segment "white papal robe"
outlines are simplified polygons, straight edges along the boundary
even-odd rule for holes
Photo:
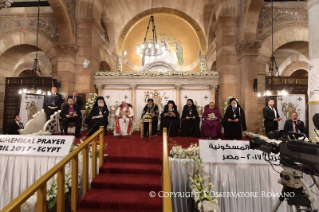
[[[131,133],[133,129],[133,123],[132,118],[134,115],[134,113],[131,107],[128,107],[129,115],[122,115],[121,117],[121,107],[119,107],[116,112],[116,117],[120,117],[119,120],[119,124],[120,132],[117,132],[117,123],[115,123],[114,136],[118,136],[123,135],[121,136],[131,135]],[[130,122],[131,119],[131,125],[132,123],[131,129],[128,133],[128,130]],[[127,107],[123,107],[122,110],[122,111],[126,112],[127,111]]]

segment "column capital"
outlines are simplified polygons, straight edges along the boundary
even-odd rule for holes
[[[76,45],[69,42],[56,42],[52,45],[54,45],[54,50],[55,48],[58,52],[58,55],[61,57],[70,56],[75,57],[75,55],[78,50],[78,46],[76,46]]]
[[[98,90],[99,91],[103,90],[104,86],[105,85],[96,85],[96,87]]]
[[[136,90],[137,86],[138,85],[132,84],[134,85],[130,85],[131,90]]]
[[[219,90],[218,89],[218,87],[220,86],[216,85],[211,85],[209,86],[211,91]]]
[[[248,40],[244,39],[236,46],[236,50],[240,58],[241,57],[247,55],[251,56],[256,55],[258,55],[258,51],[259,49],[262,45],[262,41],[260,40]]]
[[[181,89],[181,85],[175,85],[175,90],[179,91]]]

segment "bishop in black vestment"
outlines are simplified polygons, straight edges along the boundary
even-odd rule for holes
[[[98,130],[100,126],[104,126],[104,135],[107,135],[108,118],[109,112],[109,111],[103,97],[101,96],[99,97],[98,97],[95,103],[93,108],[90,113],[88,118],[89,122],[89,131],[90,129],[89,135],[91,135],[95,133]]]
[[[199,137],[200,135],[199,126],[200,120],[197,109],[192,99],[188,99],[187,102],[187,103],[183,108],[181,119],[181,136],[184,137]]]
[[[181,128],[179,127],[180,123],[179,114],[177,110],[177,106],[175,105],[174,101],[170,100],[167,105],[164,106],[164,110],[161,114],[161,130],[165,127],[167,128],[168,136],[173,137],[177,136],[177,129]]]
[[[238,139],[238,140],[242,139],[242,129],[240,128],[243,128],[243,132],[247,130],[246,126],[245,115],[244,111],[240,106],[235,98],[231,98],[229,102],[229,105],[225,113],[223,120],[224,129],[225,137],[232,140],[234,139]]]
[[[158,120],[159,113],[158,106],[155,104],[153,99],[148,99],[148,104],[146,104],[143,110],[142,117],[147,113],[149,114],[149,115],[152,119],[152,136],[157,136],[157,132]],[[148,122],[144,122],[144,137],[147,137],[149,132],[149,124]]]

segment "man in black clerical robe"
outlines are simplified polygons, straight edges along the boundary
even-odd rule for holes
[[[192,99],[188,99],[187,102],[187,103],[183,108],[181,119],[181,136],[184,137],[199,137],[200,135],[199,126],[200,120],[197,109]]]
[[[100,126],[104,126],[104,135],[107,135],[108,118],[109,112],[109,111],[103,97],[101,96],[99,96],[96,101],[93,108],[90,113],[88,118],[89,122],[88,127],[89,125],[89,135],[91,135],[95,133],[99,128]]]
[[[158,120],[159,113],[158,106],[155,104],[153,99],[148,99],[148,104],[146,104],[143,110],[142,117],[147,113],[149,114],[149,115],[152,119],[152,136],[157,136],[157,132]],[[149,124],[148,122],[144,122],[144,137],[147,137],[149,134]]]
[[[228,139],[235,140],[233,139],[241,140],[242,138],[242,128],[244,132],[245,131],[247,130],[246,126],[245,115],[244,111],[240,106],[235,98],[231,98],[229,102],[229,105],[224,115],[223,121],[225,137]]]
[[[167,105],[164,106],[164,110],[161,114],[161,129],[162,131],[165,126],[167,128],[168,136],[173,137],[177,136],[177,131],[180,127],[180,123],[179,114],[177,110],[177,106],[175,105],[174,101],[170,100]]]

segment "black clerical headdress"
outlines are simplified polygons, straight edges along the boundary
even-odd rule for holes
[[[150,98],[146,101],[148,102],[150,101],[154,102],[154,100]]]
[[[229,101],[229,105],[231,105],[231,102],[235,100],[237,103],[237,107],[241,107],[240,106],[236,98],[231,98]]]
[[[98,106],[98,100],[102,99],[104,103],[104,107],[108,106],[106,104],[103,96],[98,96],[94,105],[94,106]]]
[[[177,111],[177,107],[174,101],[173,100],[169,100],[167,104],[164,106],[164,110],[168,110],[168,104],[173,104],[173,107],[175,111]]]

